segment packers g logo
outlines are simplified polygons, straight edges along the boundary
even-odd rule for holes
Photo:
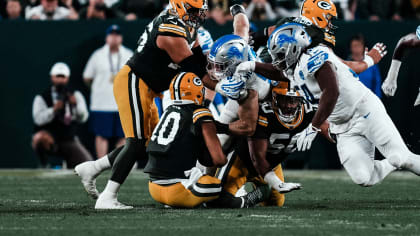
[[[317,4],[319,8],[320,8],[324,10],[330,10],[332,7],[330,3],[326,1],[319,1]]]
[[[194,77],[193,82],[196,86],[201,86],[202,84],[202,82],[200,78],[196,77]]]

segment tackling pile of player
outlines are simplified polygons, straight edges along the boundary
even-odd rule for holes
[[[164,11],[149,24],[141,37],[135,54],[117,76],[114,83],[114,91],[127,144],[96,161],[82,163],[75,168],[75,172],[80,176],[85,189],[92,198],[97,199],[95,209],[128,209],[133,208],[117,201],[117,193],[138,158],[150,158],[144,170],[150,176],[149,191],[153,199],[168,206],[177,207],[195,207],[204,204],[208,207],[227,207],[234,208],[251,207],[259,203],[266,205],[282,206],[285,200],[284,193],[302,188],[299,183],[285,183],[281,163],[291,152],[308,150],[318,133],[322,133],[330,141],[336,143],[341,163],[355,183],[364,186],[370,186],[380,182],[391,172],[401,168],[420,175],[420,156],[409,151],[380,100],[358,80],[357,74],[379,62],[386,53],[384,44],[378,43],[366,55],[363,62],[345,61],[336,56],[332,49],[335,43],[333,19],[337,17],[336,9],[331,0],[307,0],[303,2],[300,17],[283,19],[274,26],[267,28],[263,36],[267,42],[267,47],[258,56],[249,45],[249,23],[241,5],[232,6],[234,34],[226,35],[213,42],[206,31],[201,27],[207,10],[206,0],[170,0],[170,8]],[[217,122],[207,107],[214,94],[213,90],[229,99]],[[167,107],[159,122],[152,99],[169,88],[171,105]],[[98,175],[108,168],[112,168],[112,175],[101,195],[96,189],[95,180]],[[247,181],[255,184],[253,191],[240,194],[240,189]],[[385,156],[384,160],[374,160],[375,146]]]

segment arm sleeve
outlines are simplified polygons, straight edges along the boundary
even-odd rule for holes
[[[87,107],[86,102],[82,94],[78,91],[77,90],[74,94],[75,98],[76,96],[77,103],[75,111],[75,118],[78,122],[82,123],[86,122],[89,116],[89,113]]]
[[[194,126],[195,134],[201,134],[201,124],[205,122],[214,122],[214,119],[209,109],[207,108],[197,108],[193,113],[193,122]]]
[[[89,79],[93,79],[95,76],[95,69],[94,65],[95,57],[96,53],[93,53],[90,57],[88,61],[84,70],[83,75],[84,80]]]
[[[377,65],[375,65],[374,68],[374,74],[373,72],[375,86],[374,89],[375,94],[380,98],[382,98],[382,92],[381,88],[382,80],[379,69]]]
[[[54,111],[52,107],[49,108],[44,100],[41,96],[37,95],[34,99],[32,112],[33,116],[34,123],[39,126],[45,125],[46,124],[50,122],[54,119]]]

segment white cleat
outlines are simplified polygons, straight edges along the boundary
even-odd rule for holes
[[[85,190],[91,198],[95,200],[99,198],[99,193],[97,189],[96,188],[96,178],[100,173],[101,172],[97,171],[94,165],[94,161],[87,161],[76,166],[74,170],[75,173],[81,178],[81,182]]]
[[[133,206],[128,206],[121,203],[117,200],[116,195],[117,194],[107,194],[102,193],[97,200],[95,205],[95,209],[115,209],[124,210],[133,209]]]

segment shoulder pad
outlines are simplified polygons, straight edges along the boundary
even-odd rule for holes
[[[178,36],[187,37],[187,30],[186,25],[181,22],[177,17],[167,15],[163,15],[162,18],[162,22],[158,27],[158,31],[162,33],[174,34]]]

